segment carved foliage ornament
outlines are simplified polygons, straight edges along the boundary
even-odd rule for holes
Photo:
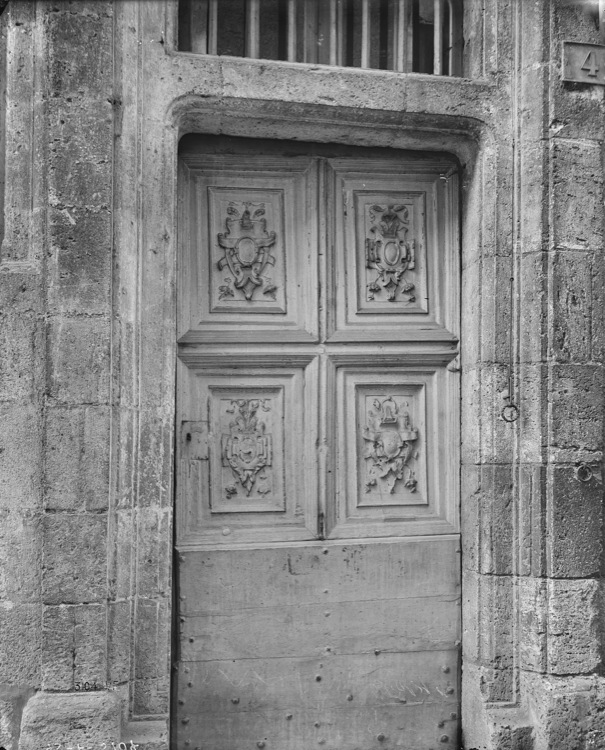
[[[370,492],[372,487],[376,487],[379,480],[385,480],[390,494],[394,494],[396,483],[400,480],[404,480],[404,486],[412,492],[416,492],[417,482],[410,462],[418,456],[414,444],[418,437],[418,430],[411,426],[409,413],[401,410],[391,395],[383,400],[375,399],[367,415],[368,424],[364,429],[362,435],[366,443],[365,459],[369,462],[367,474],[366,492]]]
[[[228,206],[225,222],[226,231],[217,235],[218,244],[225,254],[218,262],[218,267],[222,272],[227,266],[235,279],[225,278],[224,285],[219,286],[219,298],[234,297],[236,292],[230,285],[233,280],[235,290],[239,291],[247,301],[252,301],[255,291],[261,287],[264,295],[274,299],[277,288],[270,278],[262,275],[267,265],[275,265],[275,258],[268,250],[276,243],[276,235],[275,231],[267,232],[265,203],[237,202],[231,201]]]
[[[258,479],[262,480],[257,487],[257,492],[262,495],[270,492],[265,483],[265,467],[272,465],[272,441],[270,435],[265,434],[265,425],[256,415],[259,408],[266,412],[271,411],[266,399],[238,399],[231,401],[227,413],[237,414],[229,426],[229,434],[222,435],[222,462],[224,467],[230,467],[236,482],[239,483],[249,497]],[[225,488],[228,497],[237,494],[237,487],[233,484]]]
[[[413,240],[409,241],[405,239],[409,229],[409,212],[407,206],[390,204],[386,206],[372,205],[369,210],[370,227],[368,233],[372,236],[366,238],[366,267],[377,272],[377,276],[367,285],[368,301],[374,300],[376,295],[386,291],[387,301],[396,301],[397,294],[404,293],[410,302],[415,302],[414,284],[404,278],[405,271],[415,269],[415,246]]]

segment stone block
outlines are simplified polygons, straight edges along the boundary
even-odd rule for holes
[[[136,609],[135,636],[136,679],[141,680],[156,679],[161,672],[161,666],[158,662],[159,638],[159,605],[158,601],[139,599]],[[150,711],[145,713],[154,713]]]
[[[595,580],[548,580],[548,639],[547,643],[548,655],[547,669],[550,674],[584,674],[593,672],[598,669],[601,661],[599,636],[600,632],[600,599],[599,582]]]
[[[506,362],[510,355],[511,287],[510,283],[512,268],[511,257],[491,256],[483,259],[482,263],[481,288],[479,292],[481,315],[478,327],[481,339],[481,347],[480,358],[483,363]]]
[[[41,416],[36,404],[0,404],[0,483],[2,487],[0,494],[0,507],[12,509],[41,508],[42,503],[41,476]]]
[[[140,715],[159,715],[168,713],[169,709],[170,681],[167,677],[154,679],[137,679],[134,683],[134,693],[133,712],[135,716]]]
[[[84,689],[84,684],[104,686],[106,681],[106,645],[107,641],[106,626],[106,605],[67,605],[44,607],[43,617],[42,664],[43,689],[70,691]]]
[[[157,507],[170,507],[172,499],[172,467],[174,444],[174,434],[172,421],[167,421],[164,417],[145,410],[140,417],[139,453],[141,457],[138,468],[139,485],[138,502],[140,507],[150,506]]]
[[[140,508],[137,517],[138,526],[137,530],[138,540],[137,548],[138,562],[137,568],[139,572],[137,591],[140,596],[147,598],[153,598],[166,595],[170,587],[170,570],[172,535],[171,515],[166,509]]]
[[[540,251],[534,252],[524,252],[519,260],[520,270],[518,277],[519,301],[519,317],[520,321],[519,334],[520,361],[525,364],[540,364],[546,356],[546,345],[548,337],[547,282],[548,267],[548,253]]]
[[[46,479],[45,508],[55,510],[105,510],[108,504],[109,491],[110,417],[108,407],[85,407],[81,408],[48,408],[46,415],[47,422],[46,443]]]
[[[528,464],[520,466],[519,475],[518,557],[518,571],[521,576],[531,576],[540,577],[546,575],[546,513],[547,496],[546,467],[539,464]]]
[[[129,744],[131,742],[135,744],[141,750],[168,750],[169,746],[169,733],[168,722],[165,720],[150,720],[140,721],[127,722],[123,732],[123,741]]]
[[[26,686],[13,685],[15,686],[0,686],[0,744],[7,750],[18,750],[18,741],[20,732],[22,712],[25,704],[29,698],[33,695],[34,691]]]
[[[33,603],[39,601],[41,586],[41,563],[42,545],[41,518],[40,514],[27,511],[10,511],[0,509],[0,600],[15,603]]]
[[[502,396],[508,389],[508,367],[501,365],[482,365],[480,373],[479,390],[480,415],[475,415],[475,422],[472,428],[480,433],[480,448],[481,464],[498,464],[506,463],[512,460],[514,435],[514,430],[509,423],[505,422],[501,415],[502,409],[506,402]]]
[[[104,684],[106,679],[107,671],[107,610],[105,604],[87,604],[74,606],[74,651],[73,678],[75,684],[93,683]]]
[[[110,374],[110,324],[105,318],[73,318],[57,317],[50,322],[48,333],[49,340],[50,396],[58,401],[70,404],[83,404],[92,405],[108,403]]]
[[[111,77],[107,75],[107,71],[112,69],[111,45],[112,23],[112,9],[110,3],[95,3],[87,2],[85,12],[75,11],[66,4],[54,4],[45,19],[46,33],[48,41],[48,86],[59,100],[68,100],[76,98],[93,99],[98,97],[109,98],[111,94]]]
[[[523,691],[529,698],[530,709],[534,720],[534,750],[601,750],[605,735],[605,680],[599,675],[555,677],[534,675],[526,672],[523,676]]]
[[[481,461],[480,448],[480,428],[481,424],[479,415],[481,414],[480,387],[480,367],[463,369],[461,386],[462,392],[462,402],[465,406],[461,412],[461,459],[463,464],[477,464]]]
[[[478,633],[479,649],[479,663],[490,670],[484,692],[486,700],[507,701],[513,700],[513,660],[514,656],[513,633],[513,622],[511,614],[514,610],[514,582],[511,576],[482,575],[480,585]]]
[[[73,669],[75,645],[74,640],[74,614],[72,606],[47,606],[43,608],[42,641],[42,687],[46,690],[52,690],[69,691],[74,689]]]
[[[107,594],[106,565],[106,545],[107,519],[104,514],[79,514],[77,515],[49,515],[44,518],[44,548],[42,585],[43,589],[43,601],[48,604],[104,602]]]
[[[576,251],[556,251],[551,259],[552,271],[551,302],[552,306],[552,345],[549,354],[553,360],[561,362],[584,362],[591,359],[592,305],[592,270],[591,265],[592,253]]]
[[[521,364],[519,368],[518,377],[519,385],[514,395],[520,409],[519,419],[515,426],[511,426],[513,430],[518,429],[518,441],[520,458],[525,463],[542,463],[545,451],[548,407],[548,391],[547,387],[549,371],[547,365]]]
[[[555,247],[579,250],[592,249],[596,250],[603,245],[603,173],[601,159],[601,146],[599,142],[592,141],[552,139],[552,152],[554,204],[553,213],[553,238]]]
[[[7,601],[0,604],[0,632],[2,636],[0,640],[0,684],[5,683],[12,685],[22,684],[32,688],[40,687],[41,663],[41,608],[39,604],[17,604]]]
[[[603,486],[594,478],[587,482],[578,481],[574,467],[566,466],[550,466],[548,474],[548,485],[550,490],[552,509],[549,515],[549,524],[546,542],[547,550],[547,575],[556,578],[588,578],[598,576],[601,571],[603,552],[602,528],[603,524]]]
[[[465,344],[461,348],[461,355],[462,367],[466,370],[479,364],[481,359],[481,345],[482,337],[480,333],[481,307],[481,286],[480,281],[481,265],[479,261],[475,261],[466,267],[462,276],[461,310],[462,336]]]
[[[53,250],[69,248],[61,241],[68,239],[71,225],[72,236],[80,241],[75,249],[83,254],[95,250],[111,255],[111,231],[110,214],[111,188],[112,106],[110,101],[87,103],[85,115],[71,106],[61,109],[60,117],[81,120],[82,131],[78,133],[71,132],[64,140],[55,140],[48,164],[51,209],[50,213],[49,238]],[[93,235],[95,227],[101,230],[98,236]],[[61,280],[55,276],[54,283]],[[57,233],[62,228],[68,231]]]
[[[39,750],[50,745],[68,746],[75,747],[79,744],[85,747],[110,747],[112,742],[118,744],[120,740],[120,704],[116,695],[110,691],[94,691],[83,693],[38,693],[28,701],[23,711],[19,750]]]
[[[67,208],[50,208],[49,237],[53,261],[49,266],[52,276],[49,292],[49,308],[51,312],[73,314],[85,312],[99,314],[106,313],[110,308],[111,267],[112,259],[112,233],[111,217],[108,208],[94,209],[78,206]]]
[[[463,627],[462,632],[462,648],[465,660],[465,663],[476,662],[479,660],[479,635],[481,614],[479,610],[480,594],[480,588],[483,576],[463,568],[462,575],[462,608],[465,615],[462,622]]]
[[[37,387],[41,378],[41,359],[40,354],[44,349],[43,335],[45,329],[32,311],[20,312],[6,308],[0,314],[0,402],[35,400]]]
[[[128,681],[130,677],[131,655],[131,601],[122,601],[120,602],[109,602],[108,607],[108,674],[111,682],[124,683]]]
[[[499,575],[511,575],[513,564],[513,542],[512,538],[513,528],[513,471],[510,465],[482,465],[480,471],[480,480],[481,484],[479,500],[480,508],[480,572]]]
[[[110,514],[108,518],[108,584],[109,588],[108,595],[112,599],[128,598],[132,595],[134,563],[133,550],[135,546],[136,532],[135,513],[130,510],[120,510]]]
[[[543,579],[530,577],[518,580],[519,633],[518,640],[520,665],[522,669],[538,672],[545,672],[547,667],[547,631],[548,627],[547,606],[547,582]]]
[[[481,497],[481,468],[475,465],[463,465],[461,469],[461,517],[462,531],[461,535],[462,545],[462,565],[465,570],[480,572],[479,564],[481,519],[480,513]]]
[[[603,450],[603,411],[598,405],[602,403],[602,395],[604,391],[604,378],[603,369],[596,365],[569,364],[552,366],[550,385],[551,419],[551,433],[550,438],[552,459],[558,461],[574,461],[578,459],[578,452],[594,452]]]

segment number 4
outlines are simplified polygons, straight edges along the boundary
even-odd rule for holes
[[[581,70],[588,72],[588,76],[593,77],[597,77],[597,73],[599,69],[596,63],[596,56],[594,51],[590,51],[587,56],[582,66],[581,65]]]

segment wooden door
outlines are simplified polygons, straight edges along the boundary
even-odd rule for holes
[[[174,747],[183,750],[390,750],[458,747],[460,614],[458,495],[459,430],[457,353],[459,283],[456,165],[446,157],[283,144],[265,146],[233,141],[192,141],[180,161],[179,326],[176,532],[178,617],[172,730]]]

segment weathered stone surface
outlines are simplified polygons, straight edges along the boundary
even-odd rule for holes
[[[601,662],[600,639],[600,583],[596,580],[549,580],[547,585],[548,597],[548,656],[547,669],[550,674],[587,674],[597,671]]]
[[[523,679],[524,687],[529,697],[529,704],[534,726],[534,750],[596,750],[602,747],[602,741],[605,734],[605,720],[602,707],[605,702],[605,685],[602,677],[595,675],[590,676],[546,677],[538,676],[527,673]]]
[[[108,322],[102,318],[73,318],[59,317],[51,321],[48,330],[49,344],[51,353],[50,364],[50,395],[58,401],[70,404],[107,404],[109,397],[109,383],[110,377],[108,368],[110,340],[110,331]]]
[[[103,510],[107,508],[108,500],[110,433],[109,412],[106,407],[52,408],[47,409],[45,506],[47,510]]]
[[[84,693],[38,693],[27,702],[23,712],[19,750],[38,750],[49,745],[70,746],[76,747],[78,743],[84,746],[111,746],[111,742],[118,744],[120,740],[120,707],[118,699],[113,692],[100,691],[92,692]]]
[[[109,679],[113,683],[127,683],[130,676],[131,652],[131,616],[132,605],[130,601],[108,603],[107,631],[108,649],[107,659]]]
[[[584,483],[577,478],[575,467],[549,467],[548,481],[552,497],[552,510],[546,539],[547,551],[547,575],[557,578],[585,578],[596,577],[600,574],[603,563],[603,488],[595,477]]]
[[[43,590],[43,601],[48,604],[75,603],[90,603],[104,600],[106,593],[106,536],[107,520],[105,514],[79,514],[77,515],[49,515],[44,518],[44,551],[42,584]]]
[[[26,510],[0,510],[0,600],[9,603],[34,603],[40,601],[41,581],[41,514]]]
[[[12,686],[0,685],[0,743],[8,750],[18,750],[18,740],[20,732],[22,712],[25,704],[32,695],[34,691],[28,687],[16,685]]]
[[[41,637],[39,625],[41,617],[41,607],[39,603],[29,604],[15,604],[9,601],[0,602],[0,632],[2,636],[0,640],[0,684],[13,685],[23,685],[37,689],[40,685],[41,647]]]
[[[169,730],[167,720],[149,720],[145,721],[130,722],[124,727],[123,736],[123,741],[128,743],[132,742],[141,750],[166,750],[169,742]]]
[[[84,688],[86,683],[91,686],[95,683],[104,687],[106,680],[106,665],[105,644],[107,636],[106,629],[106,607],[100,604],[94,605],[85,605],[44,607],[43,622],[42,684],[44,690],[58,690],[71,691]]]
[[[40,508],[42,500],[41,494],[41,415],[36,404],[0,404],[0,479],[2,486],[0,497],[0,506],[8,509]]]
[[[569,364],[567,365],[553,365],[551,371],[550,395],[551,407],[551,439],[554,450],[554,457],[558,460],[574,460],[577,456],[577,451],[600,452],[603,448],[603,409],[598,407],[601,402],[604,386],[604,375],[602,367],[593,365]]]
[[[603,179],[600,143],[583,140],[569,140],[558,138],[552,140],[554,206],[553,242],[555,247],[577,250],[597,249],[603,245]]]

